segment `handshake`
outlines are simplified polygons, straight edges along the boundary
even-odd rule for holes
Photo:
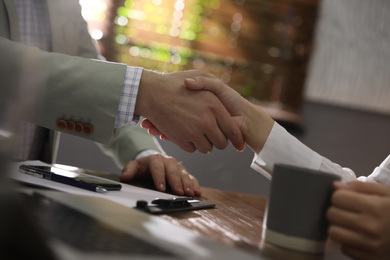
[[[138,91],[135,114],[146,117],[142,123],[142,127],[147,129],[151,135],[159,135],[161,139],[171,141],[187,152],[193,152],[197,150],[203,153],[210,153],[214,146],[219,149],[226,148],[229,140],[238,151],[244,150],[246,144],[251,147],[254,152],[259,153],[263,146],[272,128],[274,121],[263,111],[248,101],[234,90],[212,75],[199,71],[187,71],[164,74],[144,70]]]

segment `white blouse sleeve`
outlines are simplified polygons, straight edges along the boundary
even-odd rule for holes
[[[362,176],[358,178],[359,181],[372,182],[382,183],[383,184],[390,185],[390,155],[388,155],[386,159],[377,167],[374,169],[373,173],[372,173],[367,177]]]
[[[352,170],[346,168],[342,168],[341,166],[330,161],[309,148],[292,135],[288,133],[285,129],[275,122],[270,134],[263,148],[259,154],[255,156],[251,166],[253,169],[259,172],[269,179],[271,179],[274,164],[281,163],[286,164],[334,173],[340,175],[343,181],[349,181],[356,180],[356,176]]]

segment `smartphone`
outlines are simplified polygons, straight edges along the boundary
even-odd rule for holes
[[[75,172],[51,166],[20,165],[19,169],[21,172],[41,178],[47,179],[58,182],[82,188],[98,192],[112,191],[116,191],[121,190],[122,187],[120,183],[86,174],[79,172]]]

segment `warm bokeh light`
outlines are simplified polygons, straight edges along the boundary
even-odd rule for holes
[[[308,59],[311,50],[312,36],[317,16],[318,1],[300,0],[282,0],[277,2],[269,0],[165,0],[122,0],[120,3],[112,0],[81,0],[84,18],[93,24],[108,16],[107,7],[111,3],[110,12],[112,25],[106,26],[111,34],[111,44],[109,48],[115,53],[112,60],[136,66],[167,72],[190,69],[202,69],[219,77],[242,94],[258,103],[299,114]],[[93,39],[105,39],[105,29],[89,27]]]

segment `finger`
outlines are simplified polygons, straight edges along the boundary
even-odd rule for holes
[[[332,198],[332,204],[337,207],[347,210],[355,212],[363,212],[368,208],[369,208],[372,202],[371,199],[373,199],[369,196],[349,190],[341,189],[342,190],[337,190],[333,193]]]
[[[189,176],[188,172],[183,168],[185,167],[179,166],[179,173],[181,178],[183,189],[185,193],[186,197],[187,196],[193,197],[195,195],[193,183]]]
[[[170,139],[163,134],[161,134],[160,137],[161,140],[170,141]]]
[[[153,126],[154,126],[150,121],[149,119],[146,119],[142,120],[142,121],[140,125],[142,128],[148,129]]]
[[[222,150],[226,148],[228,144],[228,140],[225,135],[221,132],[219,133],[215,133],[210,131],[206,136],[207,140],[209,140],[209,143],[212,144],[210,148],[202,152],[205,153],[210,153],[212,150],[213,145],[218,149]]]
[[[218,124],[214,127],[214,128],[207,132],[206,135],[207,140],[209,140],[210,144],[214,145],[216,148],[221,150],[226,148],[228,144],[228,140]],[[207,151],[207,153],[211,152],[211,149]],[[230,115],[226,115],[226,117],[230,117]],[[214,130],[218,129],[221,131],[216,131]],[[218,123],[218,119],[217,117],[217,121]]]
[[[206,136],[194,136],[195,141],[194,143],[197,148],[200,152],[210,152],[213,144],[217,149],[225,149],[228,144],[227,138],[231,139],[232,144],[241,148],[243,147],[244,141],[242,137],[241,132],[238,127],[235,123],[232,117],[220,101],[213,96],[211,100],[213,100],[213,106],[209,109],[212,109],[213,113],[213,118],[206,118],[200,119],[199,125],[203,125],[203,131]],[[207,149],[207,140],[210,146]],[[239,138],[241,141],[235,141]],[[233,136],[238,134],[239,137]],[[204,124],[205,121],[208,124]],[[236,144],[240,142],[240,144]]]
[[[359,232],[335,225],[331,225],[328,233],[330,238],[335,241],[344,245],[342,246],[359,248],[363,250],[372,250],[370,251],[375,252],[383,251],[383,248],[388,248],[387,244],[382,248],[380,246],[384,244],[377,241],[379,240],[367,235],[363,233]]]
[[[349,230],[345,229],[335,226],[331,226],[329,230],[329,237],[333,240],[341,244],[341,249],[343,253],[356,259],[373,259],[377,260],[382,259],[388,259],[387,247],[382,248],[378,248],[378,244],[376,240],[371,239],[371,238],[366,236],[362,236],[360,233],[352,232]]]
[[[344,189],[348,189],[348,183],[343,182],[339,181],[335,181],[334,183],[333,181],[333,186],[335,190]]]
[[[371,212],[367,211],[362,213],[358,213],[345,210],[332,206],[327,212],[327,217],[331,224],[337,226],[350,230],[351,232],[355,232],[360,234],[363,236],[369,236],[372,242],[376,237],[380,237],[383,232],[383,225],[380,224],[380,218],[371,215]]]
[[[236,149],[240,151],[244,150],[245,146],[245,142],[240,129],[225,107],[223,108],[225,109],[219,110],[219,114],[217,118],[217,123],[219,127],[224,134],[225,138],[228,138]],[[207,90],[212,92],[218,97],[222,96],[224,91],[231,89],[221,81],[216,78],[212,78],[200,77],[199,76],[194,78],[185,80],[185,84],[190,88],[195,89],[200,89]],[[207,135],[209,139],[218,149],[222,149],[226,148],[227,143],[224,141],[223,137],[214,131]],[[224,105],[221,103],[222,107]]]
[[[157,136],[159,135],[161,140],[170,141],[167,137],[158,130],[149,120],[146,119],[142,122],[146,122],[142,125],[142,123],[141,122],[141,126],[146,129],[148,129],[148,133],[151,135]]]
[[[184,195],[185,193],[183,189],[183,187],[181,179],[181,170],[178,164],[175,159],[172,158],[172,159],[168,161],[169,162],[165,164],[166,176],[168,183],[171,188],[173,193],[179,195]]]
[[[219,127],[232,144],[237,150],[243,150],[245,147],[245,142],[241,132],[239,128],[230,115],[227,117],[217,117]]]
[[[193,140],[192,143],[197,150],[202,153],[206,153],[207,154],[211,152],[213,148],[213,144],[210,142],[208,137],[204,135],[200,135],[193,138],[191,139]],[[220,132],[221,136],[222,134],[221,132],[216,130],[216,128],[214,128],[211,132],[214,134],[213,132]],[[215,142],[214,145],[216,145]],[[219,145],[218,143],[217,145]]]
[[[382,184],[377,183],[373,183],[357,181],[352,181],[354,182],[347,183],[346,186],[348,189],[359,192],[367,194],[379,195],[384,196],[390,196],[390,191],[389,186]]]
[[[328,209],[327,214],[326,214],[328,219],[332,225],[341,226],[349,229],[363,231],[366,224],[367,223],[363,223],[362,219],[362,215],[358,213],[349,211],[333,206]]]
[[[213,140],[213,144],[219,149],[224,149],[227,145],[226,138],[230,140],[233,146],[238,150],[242,150],[245,145],[245,141],[239,128],[232,117],[226,109],[221,102],[221,108],[216,111],[216,118],[218,127],[221,131],[212,131],[207,134],[207,137],[211,140]],[[223,137],[221,134],[219,133],[223,133]]]
[[[364,236],[360,233],[354,231],[340,226],[335,225],[331,225],[329,228],[328,233],[330,238],[336,242],[343,244],[343,245],[364,247],[365,248],[367,247],[368,237]]]
[[[120,180],[126,182],[127,180],[127,182],[132,180],[140,170],[141,167],[140,166],[138,162],[139,161],[133,160],[126,164],[122,171],[122,173],[120,177]]]
[[[152,126],[148,129],[148,133],[152,135],[157,136],[162,134],[156,127]]]
[[[178,146],[183,150],[187,152],[190,152],[191,153],[196,151],[197,149],[195,145],[191,142],[186,143],[182,142],[180,143],[176,142],[178,143],[174,143]]]
[[[201,196],[201,191],[199,183],[197,179],[193,176],[187,172],[190,179],[192,183],[195,195],[197,196]]]
[[[157,190],[164,192],[166,191],[165,174],[165,168],[164,163],[162,158],[164,158],[161,154],[157,154],[150,157],[149,170],[151,174],[154,183]]]
[[[225,110],[220,110],[220,114],[217,118],[217,122],[219,127],[224,134],[226,138],[228,138],[237,150],[243,150],[245,146],[245,142],[240,130],[238,126],[224,106]],[[190,86],[196,88],[210,91],[214,93],[217,97],[222,96],[223,92],[227,90],[228,86],[221,81],[216,78],[197,77],[192,81],[187,82]],[[218,138],[218,136],[208,136],[208,138],[214,140],[215,137]],[[221,146],[225,145],[221,141]],[[224,105],[221,103],[222,107]],[[221,139],[216,140],[220,141]]]
[[[151,123],[153,122],[149,121],[151,120],[145,119],[141,122],[141,127],[145,129],[148,129],[148,133],[155,136],[163,134]]]

